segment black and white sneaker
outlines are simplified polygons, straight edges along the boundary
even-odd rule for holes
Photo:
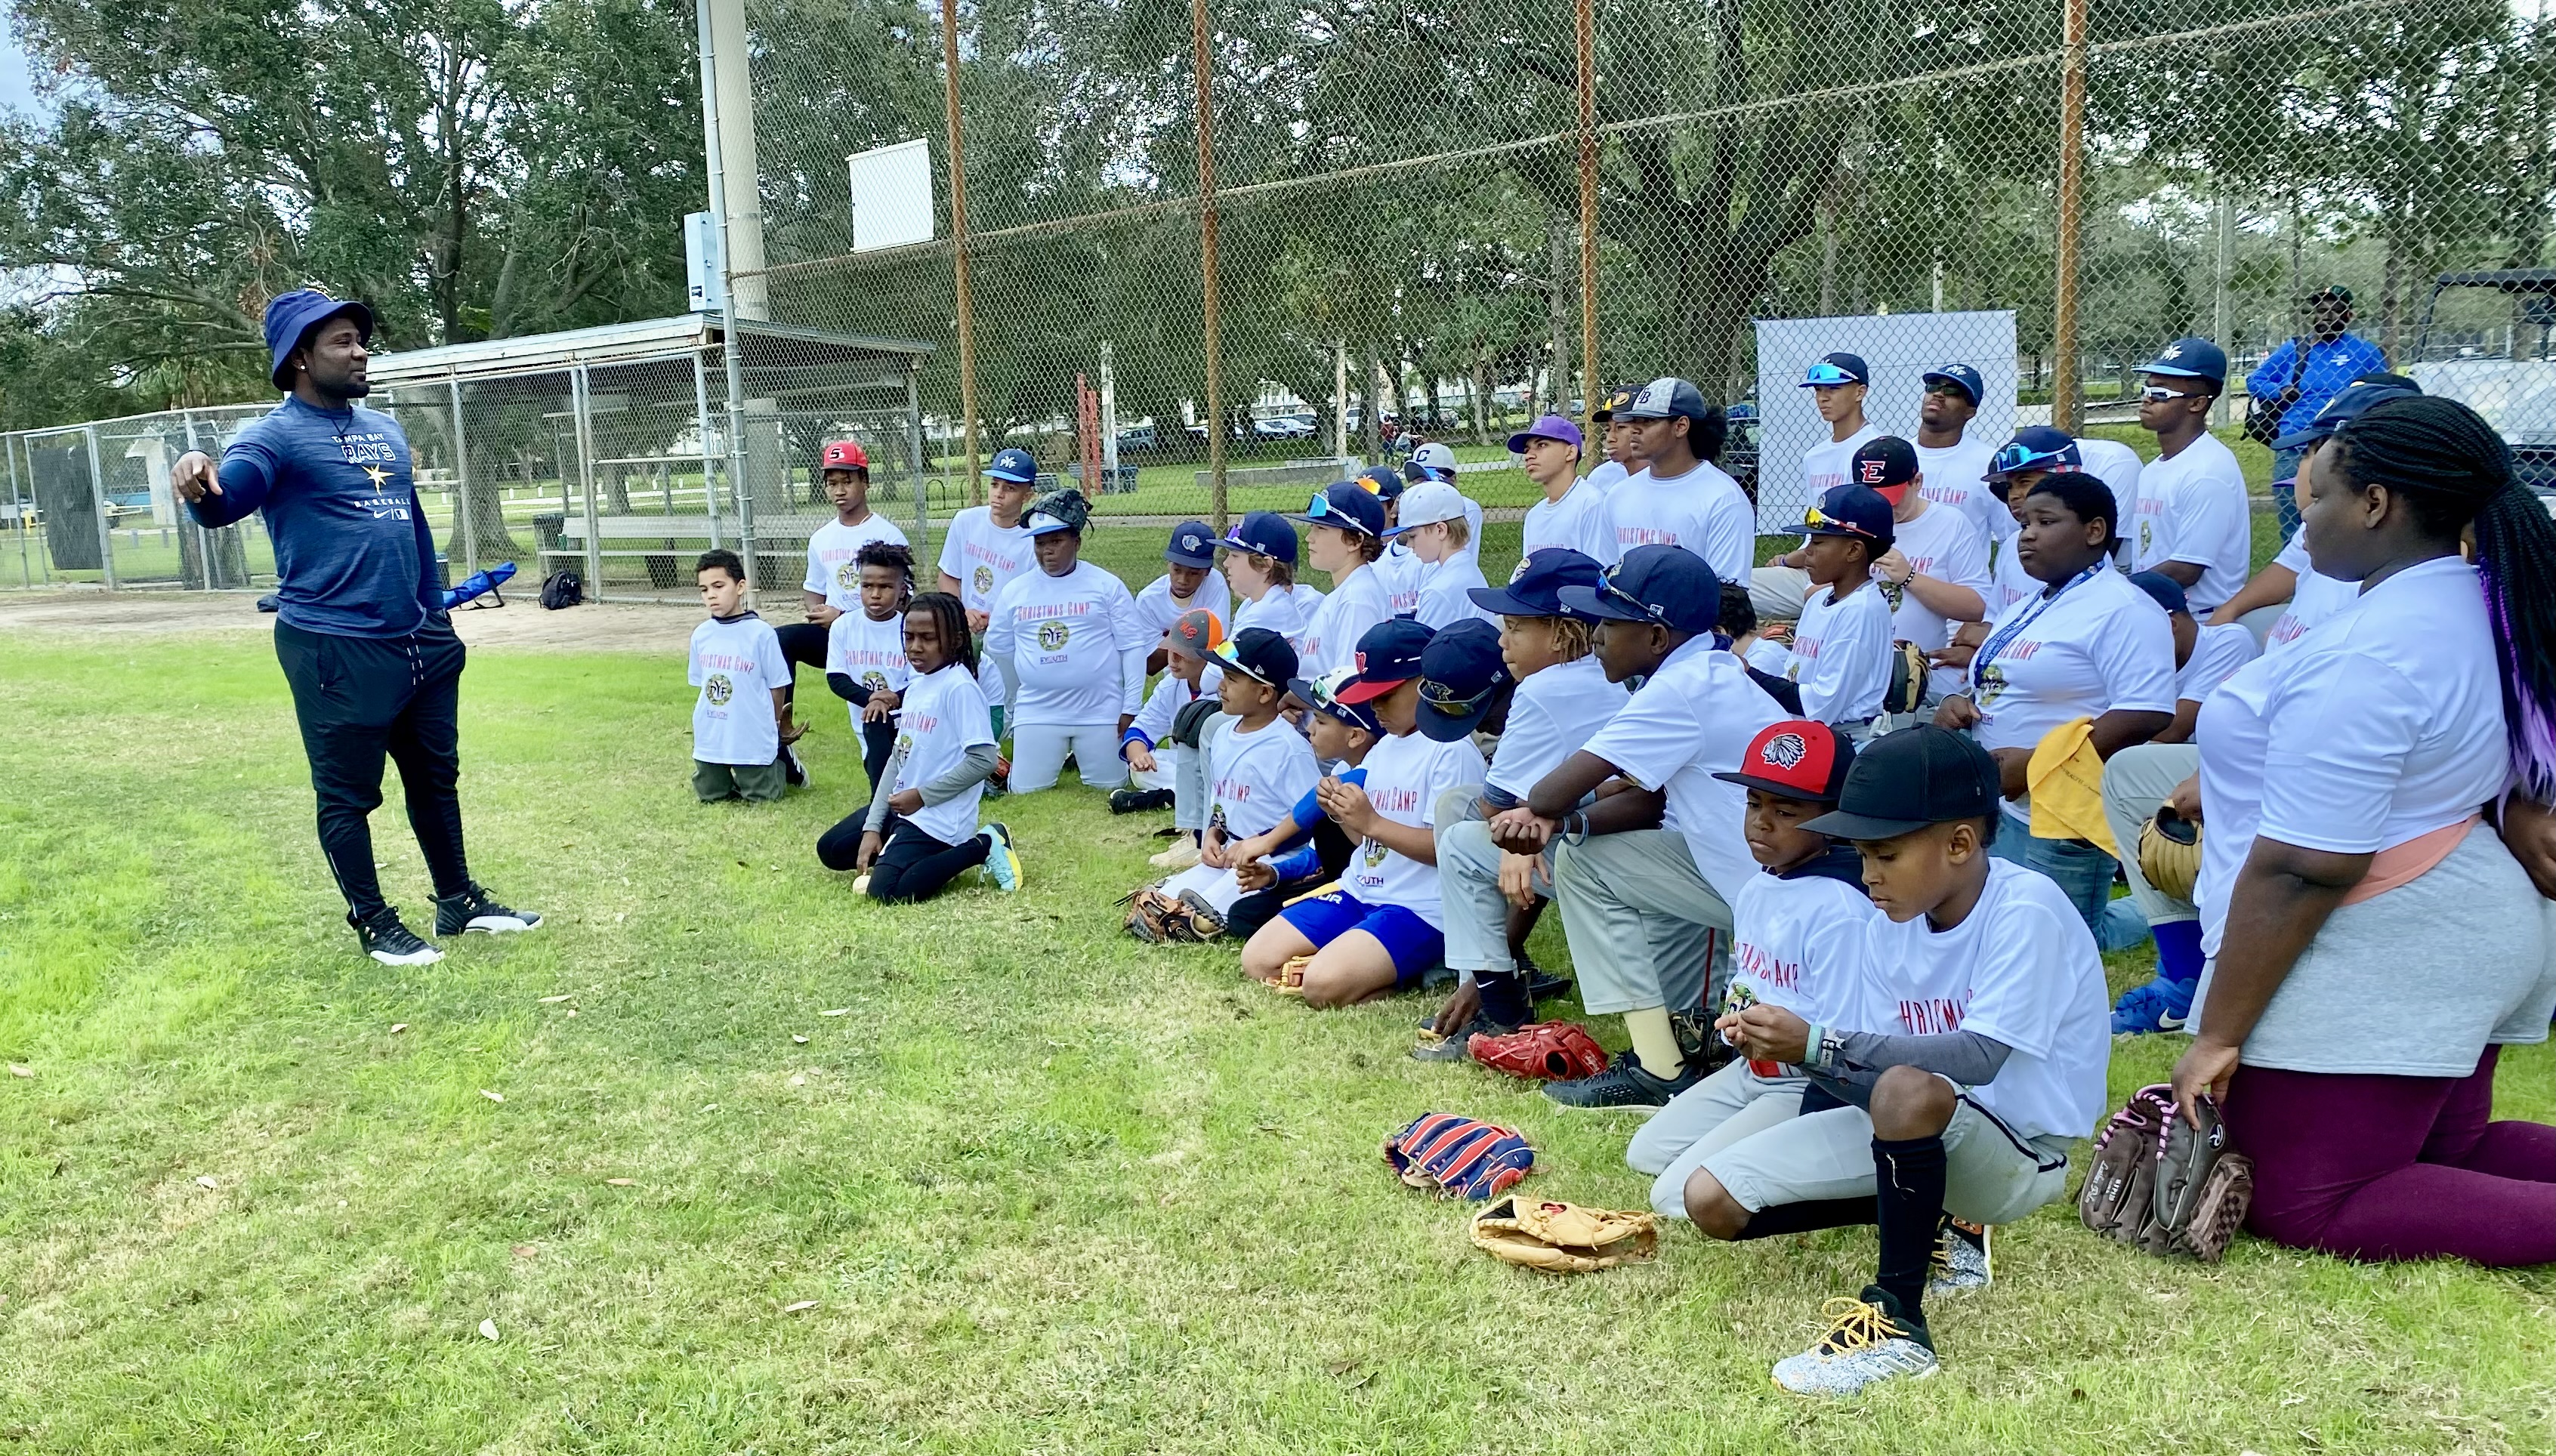
[[[346,919],[356,932],[365,952],[375,960],[386,965],[415,966],[437,963],[444,953],[412,932],[399,917],[395,909],[386,906],[367,918],[359,918],[350,911]]]
[[[1548,1098],[1565,1106],[1587,1109],[1637,1109],[1655,1111],[1701,1080],[1702,1073],[1692,1068],[1683,1068],[1675,1078],[1660,1078],[1643,1067],[1631,1051],[1618,1053],[1605,1070],[1588,1078],[1545,1083],[1543,1091]]]
[[[489,933],[509,933],[529,930],[538,926],[544,917],[538,912],[509,909],[495,902],[484,888],[474,882],[461,894],[437,900],[436,934],[441,937],[470,932]]]
[[[1116,815],[1155,811],[1175,807],[1175,790],[1159,789],[1144,789],[1131,786],[1112,790],[1108,800],[1110,812]]]
[[[797,754],[793,745],[784,744],[780,752],[780,759],[785,772],[785,781],[788,788],[806,788],[810,781],[804,763]]]

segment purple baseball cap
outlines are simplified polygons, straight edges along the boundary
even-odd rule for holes
[[[1539,438],[1551,439],[1567,443],[1578,453],[1584,449],[1583,431],[1572,422],[1563,416],[1549,414],[1539,419],[1528,428],[1509,437],[1507,447],[1511,453],[1523,453],[1530,441]]]

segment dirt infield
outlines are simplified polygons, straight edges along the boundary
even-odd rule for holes
[[[256,610],[253,594],[232,592],[122,591],[89,590],[0,594],[0,633],[22,632],[65,636],[159,636],[197,632],[269,632],[274,618]],[[501,608],[456,611],[453,615],[457,633],[473,648],[570,652],[628,651],[681,656],[700,617],[699,607],[591,603],[559,611],[543,611],[529,593]],[[778,624],[802,619],[794,606],[768,615]]]

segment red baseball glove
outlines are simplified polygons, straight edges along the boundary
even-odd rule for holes
[[[1582,1026],[1565,1022],[1531,1024],[1508,1035],[1473,1034],[1467,1045],[1472,1059],[1488,1068],[1525,1079],[1574,1080],[1595,1075],[1606,1069],[1610,1058]]]

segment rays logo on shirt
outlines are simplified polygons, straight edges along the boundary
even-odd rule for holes
[[[859,566],[856,556],[847,558],[835,567],[834,578],[837,585],[847,590],[856,590],[859,585]]]
[[[971,581],[974,591],[980,595],[990,594],[994,585],[994,576],[991,566],[979,562],[974,568],[971,574]]]
[[[1876,580],[1876,585],[1892,611],[1896,612],[1901,606],[1907,594],[1907,586],[1905,582],[1893,582],[1886,580]]]
[[[1070,626],[1062,620],[1050,620],[1040,624],[1037,630],[1036,639],[1039,650],[1046,652],[1057,652],[1066,647],[1072,635]]]
[[[1387,846],[1380,840],[1369,838],[1363,842],[1361,849],[1361,857],[1365,865],[1371,869],[1381,866],[1388,852]]]
[[[703,691],[705,699],[713,706],[723,706],[731,700],[734,691],[732,681],[725,673],[712,673],[704,680]]]
[[[914,736],[911,731],[900,733],[895,743],[893,752],[897,755],[909,755],[914,745]]]
[[[1769,741],[1761,751],[1761,760],[1771,766],[1787,770],[1797,767],[1807,755],[1807,742],[1797,733],[1784,733]]]

